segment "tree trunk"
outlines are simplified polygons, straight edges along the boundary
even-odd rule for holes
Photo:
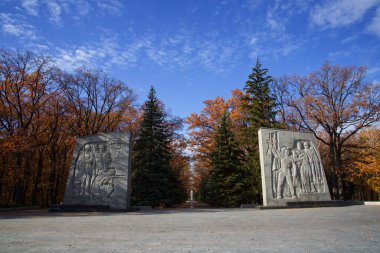
[[[343,168],[341,147],[337,146],[335,148],[335,163],[337,176],[338,190],[339,194],[338,199],[349,199],[348,193],[349,195],[348,187],[349,189],[348,185],[345,180],[345,176]]]
[[[41,201],[42,200],[41,198],[38,204],[37,196],[40,191],[42,191],[41,187],[42,181],[41,183],[43,164],[43,156],[42,151],[39,151],[38,154],[37,171],[37,175],[34,183],[34,187],[32,199],[32,203],[35,204],[41,205],[42,204]]]
[[[339,195],[338,178],[335,163],[335,155],[334,144],[332,136],[330,136],[329,155],[329,160],[330,170],[332,174],[331,182],[332,184],[332,198],[335,199],[339,199]]]
[[[21,206],[25,204],[25,199],[23,194],[24,192],[23,190],[24,186],[23,181],[25,177],[24,167],[23,169],[22,166],[22,154],[19,152],[17,152],[16,157],[16,164],[15,169],[20,172],[21,176],[20,175],[16,176],[16,184],[14,190],[14,195],[13,193],[14,198],[13,201],[16,205],[20,205]]]

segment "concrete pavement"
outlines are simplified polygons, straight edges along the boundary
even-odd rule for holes
[[[51,213],[37,210],[14,212],[0,212],[0,252],[376,252],[380,252],[380,206],[350,206],[342,207],[270,210],[246,209],[175,209],[155,210],[125,213]]]

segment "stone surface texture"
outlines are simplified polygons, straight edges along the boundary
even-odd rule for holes
[[[131,136],[130,132],[113,132],[77,138],[70,171],[64,198],[63,205],[106,205],[113,209],[127,209],[130,207],[131,175]]]
[[[269,210],[245,209],[191,209],[155,210],[127,213],[51,213],[34,210],[29,212],[11,213],[0,213],[0,252],[12,253],[17,252],[47,252],[52,253],[75,252],[126,252],[130,253],[141,252],[164,253],[177,252],[292,252],[298,253],[331,252],[353,252],[378,253],[380,248],[380,206],[351,206],[345,207]]]
[[[260,159],[262,180],[263,202],[264,206],[285,206],[287,202],[312,201],[325,201],[331,199],[321,159],[316,143],[316,139],[312,133],[291,131],[285,130],[266,128],[260,128],[259,133],[259,141]]]

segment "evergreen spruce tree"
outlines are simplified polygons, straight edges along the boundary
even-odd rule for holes
[[[261,127],[271,127],[276,121],[275,117],[277,113],[275,109],[276,106],[275,99],[270,92],[270,85],[273,81],[272,77],[268,73],[268,69],[262,68],[262,65],[257,58],[256,66],[252,69],[254,71],[249,76],[244,88],[245,94],[244,100],[245,98],[244,108],[247,114],[247,118],[250,127],[257,129]]]
[[[276,115],[276,105],[275,100],[270,91],[270,85],[273,81],[272,77],[268,74],[268,69],[262,68],[262,64],[257,60],[256,64],[244,87],[245,94],[243,107],[246,117],[245,122],[246,120],[245,137],[246,143],[243,144],[245,148],[245,160],[244,164],[247,171],[250,171],[253,184],[253,189],[255,193],[255,198],[256,202],[261,202],[262,198],[261,193],[261,175],[258,145],[258,131],[260,127],[282,127],[276,121],[275,117]]]
[[[222,206],[238,206],[241,204],[248,203],[253,197],[252,186],[251,181],[243,167],[240,159],[242,154],[235,139],[234,133],[230,130],[231,125],[228,111],[226,111],[221,118],[219,127],[215,136],[215,148],[211,155],[212,169],[207,181],[207,202]]]
[[[144,113],[139,132],[134,145],[134,151],[132,177],[132,200],[135,205],[148,205],[153,207],[168,206],[182,202],[186,197],[186,193],[170,166],[171,155],[169,146],[170,138],[172,134],[165,119],[165,114],[159,103],[152,86],[147,100],[144,105]]]

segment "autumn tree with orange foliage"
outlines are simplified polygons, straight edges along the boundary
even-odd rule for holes
[[[345,153],[349,152],[350,144],[350,140],[361,130],[374,124],[380,117],[380,93],[379,84],[367,82],[365,79],[366,67],[343,67],[326,63],[320,69],[305,77],[295,76],[282,78],[277,81],[275,87],[275,92],[277,100],[281,103],[282,118],[291,126],[296,129],[305,130],[313,132],[317,139],[328,148],[328,159],[329,163],[327,169],[328,180],[332,195],[336,199],[344,198],[347,199],[352,199],[353,190],[350,190],[349,182],[350,170],[347,162],[352,163],[349,159],[345,159]]]
[[[354,185],[354,195],[355,199],[368,200],[380,200],[380,129],[373,127],[359,132],[351,142],[352,147],[350,153],[352,162],[350,167],[350,172],[347,178],[350,183]]]
[[[176,176],[184,187],[187,193],[189,193],[193,187],[191,168],[190,164],[191,158],[187,151],[187,139],[183,135],[179,134],[174,134],[170,143],[171,154],[171,158],[170,165]]]
[[[55,92],[56,88],[53,81],[55,70],[48,57],[41,56],[37,56],[31,53],[12,53],[1,49],[0,54],[0,147],[1,156],[0,158],[1,170],[1,199],[2,201],[1,205],[5,205],[11,201],[14,201],[20,204],[36,198],[36,193],[41,176],[42,156],[46,140],[38,137],[46,132],[46,126],[40,123],[44,123],[48,114],[43,108],[49,105],[53,96],[48,96],[45,94]],[[36,179],[32,181],[26,179],[31,177]],[[33,162],[37,159],[37,163]]]
[[[199,189],[202,178],[206,177],[211,169],[211,154],[215,145],[214,138],[215,131],[217,130],[220,119],[226,110],[230,110],[231,125],[232,130],[238,138],[242,136],[241,132],[239,129],[243,123],[242,122],[242,112],[241,107],[243,93],[240,89],[236,89],[231,92],[231,98],[227,99],[227,100],[221,97],[218,97],[212,100],[210,99],[203,102],[205,106],[199,114],[193,113],[189,116],[185,120],[188,125],[190,139],[189,140],[189,147],[192,153],[192,158],[194,162],[194,171],[193,176],[194,186],[194,190]]]

